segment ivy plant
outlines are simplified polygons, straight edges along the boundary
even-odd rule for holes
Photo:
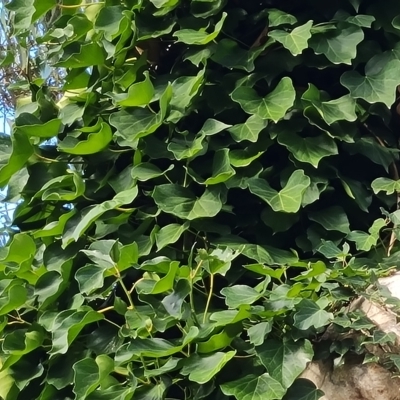
[[[304,1],[194,0],[110,0],[87,2],[80,0],[11,0],[8,4],[15,37],[24,48],[36,22],[50,13],[54,22],[37,40],[47,47],[48,62],[66,73],[62,88],[52,86],[48,79],[29,79],[31,97],[20,101],[13,120],[12,145],[1,147],[0,185],[8,190],[7,200],[18,203],[12,222],[17,232],[0,252],[0,398],[5,399],[150,400],[177,399],[297,400],[321,398],[324,393],[300,375],[314,358],[343,357],[339,345],[320,338],[329,326],[340,333],[349,329],[372,333],[373,325],[360,314],[346,312],[348,303],[380,275],[398,266],[399,213],[398,134],[400,127],[397,86],[400,82],[400,2],[387,0],[385,6],[373,0]],[[358,351],[354,342],[345,351]]]

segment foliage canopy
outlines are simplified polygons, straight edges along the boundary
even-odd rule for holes
[[[396,210],[400,188],[397,168],[399,123],[396,86],[400,84],[400,2],[387,0],[385,7],[373,0],[302,1],[194,0],[107,0],[91,3],[73,0],[13,0],[6,6],[13,16],[12,29],[22,47],[32,34],[32,26],[50,15],[53,22],[44,35],[35,39],[46,47],[48,63],[66,72],[60,99],[42,79],[30,79],[31,99],[17,107],[10,146],[1,146],[0,185],[8,188],[8,200],[18,203],[13,222],[18,231],[0,253],[0,311],[1,349],[0,396],[5,400],[26,399],[130,400],[195,399],[279,400],[318,399],[323,393],[305,379],[297,379],[312,358],[341,357],[347,351],[364,351],[357,342],[335,347],[331,340],[320,341],[320,335],[330,324],[336,331],[363,330],[366,342],[373,341],[372,326],[362,315],[345,313],[348,301],[398,263],[400,211]]]

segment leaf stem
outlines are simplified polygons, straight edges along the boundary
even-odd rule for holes
[[[207,301],[203,317],[203,324],[206,322],[207,316],[208,311],[213,293],[214,283],[214,274],[211,274],[210,277],[210,289],[208,294]]]
[[[115,273],[116,277],[128,299],[130,305],[130,309],[135,309],[135,307],[132,299],[131,294],[126,287],[122,279],[119,271],[117,267],[115,266],[114,265]]]
[[[99,313],[104,313],[106,312],[114,309],[114,306],[108,306],[110,307],[106,307],[97,311]]]

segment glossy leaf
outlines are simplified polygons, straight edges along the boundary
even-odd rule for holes
[[[256,91],[252,88],[244,86],[238,87],[231,95],[233,101],[238,102],[245,112],[256,115],[263,119],[269,119],[275,122],[277,122],[284,117],[294,102],[295,96],[295,91],[292,82],[290,78],[284,77],[279,83],[275,89],[264,98],[259,97]]]
[[[292,174],[284,188],[278,192],[269,186],[267,182],[261,178],[251,179],[248,184],[250,191],[262,199],[270,205],[274,211],[281,211],[289,213],[296,213],[300,208],[304,192],[310,184],[310,180],[308,176],[306,176],[302,170],[297,170]]]

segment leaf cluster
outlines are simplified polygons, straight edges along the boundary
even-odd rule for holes
[[[362,315],[346,313],[346,305],[379,275],[398,265],[400,216],[398,210],[399,176],[397,170],[399,121],[396,86],[400,84],[400,5],[392,0],[384,7],[372,0],[307,1],[189,0],[106,0],[97,2],[38,0],[12,0],[7,6],[12,13],[15,39],[23,40],[38,19],[51,14],[56,20],[38,40],[47,46],[47,61],[66,71],[61,99],[55,99],[45,82],[31,82],[31,101],[17,108],[10,143],[0,147],[0,185],[8,190],[7,200],[18,203],[12,223],[18,231],[0,253],[0,315],[1,349],[0,397],[6,400],[27,399],[128,400],[197,399],[277,400],[319,399],[324,393],[300,376],[313,357],[343,357],[343,352],[329,340],[319,340],[329,325],[340,334],[347,330],[374,330]],[[345,351],[359,351],[353,342]]]

